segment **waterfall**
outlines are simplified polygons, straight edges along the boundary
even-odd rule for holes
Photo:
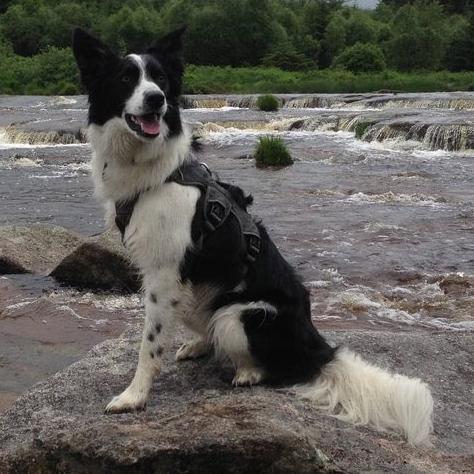
[[[342,117],[339,119],[338,128],[340,130],[350,132],[355,132],[356,130],[357,125],[363,120],[363,116],[357,115],[356,116],[348,117]]]
[[[395,123],[389,124],[376,124],[368,128],[361,137],[365,141],[377,141],[381,142],[387,140],[415,140],[421,142],[423,148],[430,150],[460,151],[474,148],[474,126],[459,124],[450,124],[446,125],[415,123],[417,124]]]
[[[474,94],[464,93],[464,97],[451,96],[447,94],[443,96],[435,95],[431,97],[420,97],[415,94],[411,97],[404,95],[397,96],[393,95],[370,94],[342,95],[311,94],[291,96],[287,95],[274,95],[279,99],[281,107],[294,109],[315,108],[329,109],[333,108],[356,109],[360,110],[373,108],[380,109],[408,108],[421,109],[474,110]],[[184,108],[218,108],[227,106],[252,109],[257,108],[258,95],[232,95],[226,96],[222,95],[210,96],[184,96],[182,102]]]
[[[378,100],[368,101],[366,104],[371,107],[387,109],[396,108],[435,109],[466,110],[474,110],[474,97],[472,98],[443,98],[433,99],[429,98],[425,99],[407,98],[384,100]]]
[[[9,144],[47,145],[62,145],[86,143],[87,140],[85,131],[81,130],[76,133],[72,133],[63,131],[26,131],[18,129],[13,126],[8,127],[0,130],[0,143]]]
[[[423,141],[424,147],[430,149],[430,150],[441,149],[448,151],[456,151],[474,147],[474,126],[462,125],[430,125],[427,129]]]
[[[183,97],[182,101],[182,105],[184,109],[207,108],[220,108],[229,106],[228,100],[224,98],[201,98]]]
[[[359,137],[366,142],[376,141],[380,142],[388,140],[408,140],[408,131],[404,126],[400,126],[386,125],[375,124],[367,128],[364,133]]]
[[[341,100],[336,97],[318,96],[303,96],[299,97],[287,99],[283,99],[283,107],[290,108],[328,108],[341,107],[345,104]]]

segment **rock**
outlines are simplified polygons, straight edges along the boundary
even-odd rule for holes
[[[76,248],[84,241],[84,238],[61,227],[49,225],[36,224],[29,226],[6,226],[0,227],[0,257],[14,261],[29,271],[40,273],[47,273],[53,269],[59,262]]]
[[[9,257],[5,256],[0,256],[0,275],[11,274],[23,274],[28,272],[20,263]]]
[[[85,242],[68,256],[64,258],[58,266],[52,271],[50,275],[61,283],[78,288],[96,290],[111,290],[125,292],[136,292],[140,290],[141,282],[138,273],[130,264],[124,256],[117,252],[108,249],[96,242]]]
[[[32,225],[30,226],[8,226],[0,227],[0,273],[21,273],[28,272],[49,274],[59,282],[76,288],[96,290],[115,290],[125,292],[135,292],[139,290],[141,284],[137,272],[129,263],[121,243],[118,232],[107,231],[98,236],[89,238],[81,236],[61,227],[46,225]]]
[[[40,384],[18,399],[0,419],[0,472],[6,474],[37,473],[248,473],[341,473],[346,472],[423,473],[451,473],[472,472],[473,420],[469,400],[473,343],[471,335],[421,332],[402,333],[361,331],[330,333],[331,338],[339,343],[344,341],[373,361],[411,375],[417,374],[432,383],[436,404],[434,447],[421,449],[408,446],[396,435],[376,432],[368,428],[352,426],[318,413],[309,403],[296,399],[287,391],[261,386],[250,388],[231,388],[232,372],[221,369],[211,358],[175,363],[172,354],[183,338],[180,333],[166,352],[164,370],[155,382],[146,412],[105,416],[103,409],[111,397],[121,391],[131,379],[135,367],[140,330],[132,326],[121,338],[97,345],[85,358]]]

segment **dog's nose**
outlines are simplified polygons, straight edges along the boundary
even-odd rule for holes
[[[157,110],[161,108],[164,103],[165,99],[164,95],[160,92],[149,92],[145,94],[144,101],[146,107],[151,109],[153,110]]]

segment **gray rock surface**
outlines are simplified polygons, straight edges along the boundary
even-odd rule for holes
[[[180,333],[168,351],[163,373],[155,382],[147,412],[110,416],[102,413],[109,398],[123,389],[133,375],[139,338],[139,328],[133,327],[120,338],[97,345],[87,357],[36,386],[16,401],[0,420],[0,473],[217,473],[234,472],[310,473],[327,472],[466,473],[473,471],[473,417],[470,393],[473,336],[465,333],[442,333],[419,331],[393,333],[361,331],[328,333],[333,341],[346,343],[373,361],[411,375],[419,375],[432,384],[436,405],[435,431],[432,448],[415,448],[408,446],[396,435],[378,433],[363,427],[354,427],[318,413],[309,403],[298,400],[285,390],[266,387],[230,388],[231,372],[218,367],[211,358],[175,364],[172,354],[184,336]]]
[[[136,270],[131,266],[124,253],[118,232],[109,231],[95,237],[86,238],[61,227],[37,224],[30,226],[6,226],[0,227],[0,273],[6,274],[32,272],[51,275],[60,283],[77,288],[100,290],[116,290],[124,292],[137,292],[140,287],[140,280]]]
[[[84,238],[70,231],[58,226],[37,224],[29,226],[6,226],[0,227],[0,257],[12,259],[30,271],[40,273],[48,273],[64,258],[75,249],[83,242]]]

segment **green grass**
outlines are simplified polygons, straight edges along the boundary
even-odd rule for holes
[[[284,71],[274,68],[252,67],[240,68],[201,66],[189,66],[185,75],[185,93],[200,93],[204,94],[221,93],[239,93],[243,94],[262,93],[358,93],[382,90],[387,90],[409,92],[467,91],[474,83],[474,71],[468,72],[453,73],[445,71],[435,72],[423,72],[401,73],[393,71],[386,71],[379,73],[356,74],[349,71],[329,69],[300,72],[294,72]]]
[[[277,111],[279,108],[279,102],[278,98],[271,94],[267,94],[265,95],[259,96],[257,100],[257,107],[259,110],[266,111]]]
[[[466,90],[472,90],[474,83],[474,72],[451,73],[443,71],[439,72],[425,72],[403,73],[388,71],[377,73],[356,74],[348,71],[330,69],[299,72],[284,71],[276,68],[254,67],[243,67],[239,68],[189,65],[186,70],[184,81],[184,93],[214,94],[221,93],[260,94],[283,93],[336,93],[367,92],[381,90],[389,90],[411,92],[424,92]],[[77,69],[70,49],[50,48],[46,51],[33,57],[21,57],[0,48],[0,94],[42,94],[46,95],[63,94],[67,95],[80,93]]]
[[[266,166],[283,167],[293,164],[293,160],[286,145],[282,139],[278,137],[268,136],[260,138],[254,154],[257,167],[268,167]]]
[[[373,122],[367,121],[360,121],[356,124],[355,129],[355,134],[356,138],[362,138],[362,137],[368,128],[373,125]]]

